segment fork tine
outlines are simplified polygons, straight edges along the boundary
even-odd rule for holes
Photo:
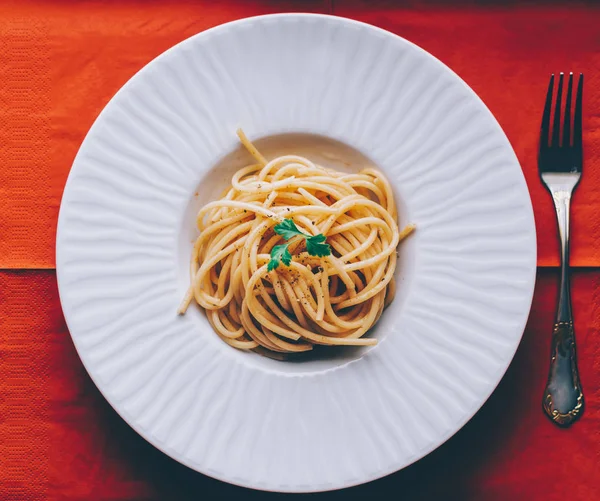
[[[577,91],[574,115],[573,134],[573,146],[575,150],[577,162],[576,168],[581,169],[582,163],[582,98],[584,75],[580,73]]]
[[[552,74],[549,83],[543,115],[541,127],[540,148],[544,148],[548,146],[550,125],[550,118],[552,101],[554,81],[554,74]]]
[[[561,106],[563,79],[564,75],[561,71],[559,78],[556,100],[555,109],[551,146],[557,147],[559,146],[560,130]]]
[[[567,93],[565,101],[565,113],[563,125],[563,134],[562,147],[569,147],[571,144],[570,130],[571,124],[571,105],[572,95],[573,75],[572,71],[569,76],[568,86]]]

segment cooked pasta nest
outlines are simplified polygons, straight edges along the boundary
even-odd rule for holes
[[[204,206],[197,215],[198,237],[194,245],[190,265],[191,284],[178,312],[182,315],[193,300],[203,308],[216,333],[229,345],[244,350],[256,350],[268,354],[304,352],[316,345],[375,345],[376,339],[365,336],[378,320],[384,309],[394,298],[397,245],[415,229],[412,224],[399,231],[396,205],[390,183],[377,169],[367,168],[357,173],[346,173],[322,167],[301,156],[285,155],[267,161],[240,130],[237,134],[256,162],[237,171],[220,198]],[[331,252],[325,256],[310,255],[305,238],[300,235],[285,240],[276,227],[286,220],[307,236],[324,235]],[[286,244],[292,261],[269,270],[274,247]]]

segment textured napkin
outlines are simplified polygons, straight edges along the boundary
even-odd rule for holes
[[[585,171],[573,204],[572,261],[576,267],[573,290],[580,367],[587,405],[583,419],[568,430],[557,429],[542,413],[540,401],[548,366],[550,335],[556,298],[557,270],[540,269],[532,312],[522,345],[500,386],[473,420],[445,445],[415,465],[385,479],[347,491],[323,495],[324,499],[344,499],[396,492],[405,499],[518,500],[594,499],[598,492],[597,468],[600,461],[600,269],[600,189],[599,152],[600,81],[596,70],[600,65],[600,9],[592,4],[555,3],[520,6],[489,2],[465,2],[451,8],[444,3],[336,0],[332,2],[259,0],[83,3],[52,1],[0,3],[0,501],[216,499],[234,495],[256,500],[274,496],[225,485],[184,468],[146,443],[115,414],[89,379],[74,350],[60,308],[54,271],[55,228],[62,190],[76,151],[95,118],[114,93],[139,69],[170,46],[204,29],[236,18],[284,10],[327,11],[375,24],[417,43],[450,66],[481,96],[504,128],[521,162],[532,196],[538,232],[539,266],[558,265],[558,249],[552,201],[537,179],[536,153],[540,116],[550,72],[585,71],[584,120]]]

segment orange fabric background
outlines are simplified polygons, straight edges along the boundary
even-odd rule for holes
[[[538,233],[538,281],[531,316],[521,345],[505,378],[483,409],[449,442],[417,464],[373,484],[315,497],[327,499],[391,496],[407,499],[514,500],[600,499],[600,153],[600,74],[600,5],[573,2],[519,5],[515,2],[409,2],[374,0],[237,0],[82,2],[50,0],[43,2],[0,2],[0,500],[179,500],[228,498],[233,495],[254,499],[280,497],[233,487],[197,474],[160,453],[133,432],[106,403],[87,376],[75,352],[61,312],[54,271],[54,237],[60,199],[70,165],[87,130],[108,100],[139,68],[172,45],[204,29],[239,17],[282,11],[328,12],[369,22],[408,38],[444,61],[474,88],[494,113],[510,139],[522,165],[533,200]],[[540,400],[547,372],[550,339],[556,296],[558,249],[552,203],[537,179],[536,152],[540,115],[550,71],[586,72],[584,104],[585,172],[573,204],[572,242],[573,290],[580,368],[587,404],[583,419],[568,430],[557,429],[542,413]]]

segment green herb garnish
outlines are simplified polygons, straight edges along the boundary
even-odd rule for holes
[[[275,269],[279,266],[280,262],[283,262],[288,267],[291,263],[291,255],[288,249],[288,244],[283,244],[274,246],[271,252],[271,258],[268,264],[268,271],[271,271]]]
[[[331,255],[331,249],[329,244],[325,243],[326,237],[322,234],[311,236],[306,234],[299,230],[292,219],[284,219],[281,223],[277,224],[274,228],[275,233],[282,236],[286,241],[296,236],[301,236],[305,239],[306,245],[306,249],[309,255],[320,257]],[[291,255],[288,249],[289,244],[283,244],[272,247],[271,258],[268,264],[268,272],[277,268],[282,261],[288,267],[291,263]]]
[[[310,255],[315,256],[322,257],[327,256],[331,254],[331,249],[329,244],[325,243],[326,237],[322,234],[318,234],[318,235],[310,237],[306,239],[306,245],[307,251]]]

